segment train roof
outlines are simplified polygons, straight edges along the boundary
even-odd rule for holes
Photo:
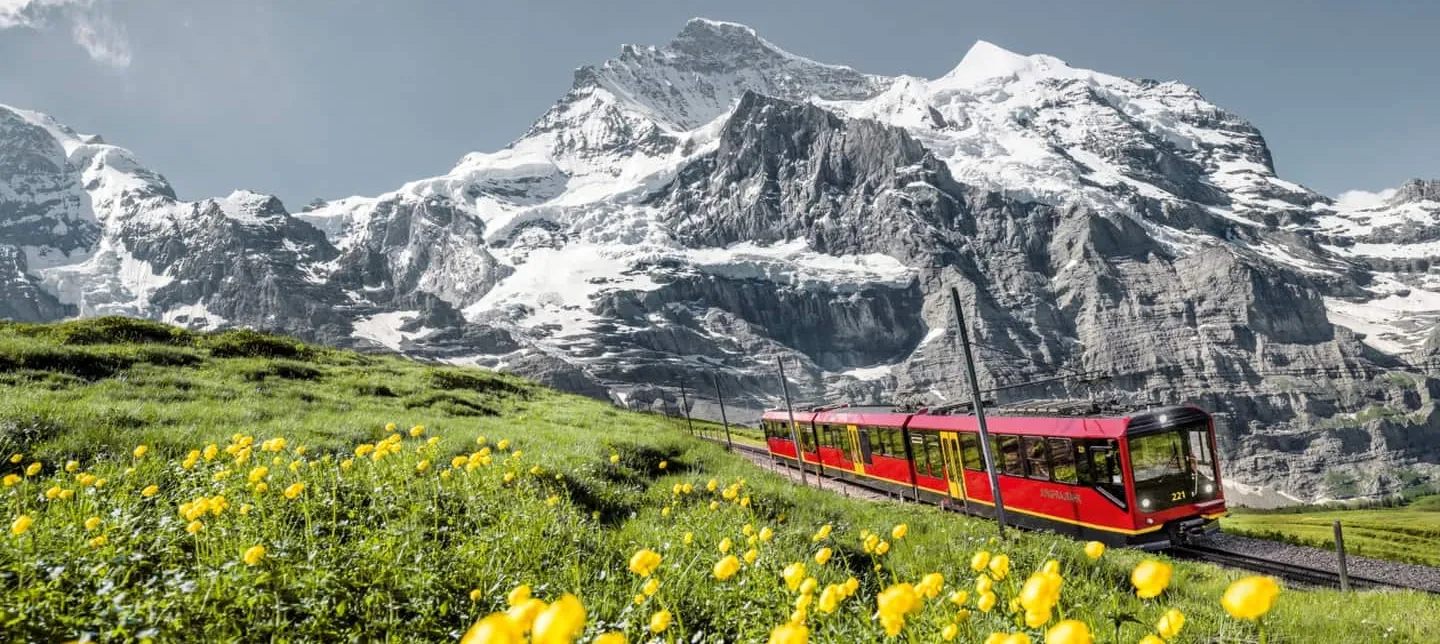
[[[993,433],[1114,438],[1160,432],[1182,425],[1205,422],[1210,416],[1198,407],[1188,405],[1139,408],[1110,405],[1085,401],[1028,401],[985,408],[988,431]],[[889,406],[837,406],[795,410],[795,420],[803,422],[863,425],[931,430],[978,431],[978,419],[967,405],[962,412],[931,413],[928,409],[910,410]],[[785,422],[790,417],[786,410],[766,410],[762,419]]]

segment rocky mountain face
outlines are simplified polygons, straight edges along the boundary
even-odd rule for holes
[[[349,197],[291,213],[275,198],[248,191],[187,203],[131,153],[30,111],[0,107],[0,318],[46,320],[119,313],[206,328],[245,326],[286,332],[309,340],[518,372],[567,390],[655,409],[677,409],[682,383],[695,413],[716,418],[714,382],[724,388],[729,418],[747,420],[783,400],[775,361],[783,359],[796,402],[956,401],[968,398],[948,292],[958,288],[975,341],[982,382],[1001,402],[1064,395],[1196,403],[1216,413],[1232,497],[1255,503],[1375,494],[1440,475],[1440,380],[1426,376],[1440,346],[1440,285],[1429,266],[1440,253],[1440,181],[1414,181],[1380,194],[1350,193],[1335,200],[1278,177],[1261,132],[1180,83],[1114,77],[978,42],[951,72],[937,79],[878,76],[789,54],[743,25],[695,19],[664,47],[625,46],[617,59],[577,70],[571,89],[522,136],[500,152],[467,154],[447,175],[414,181],[378,197]]]

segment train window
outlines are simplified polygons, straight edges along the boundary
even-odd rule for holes
[[[912,433],[910,436],[910,446],[916,473],[920,475],[930,476],[930,471],[924,444],[924,435]]]
[[[1001,472],[1014,476],[1024,476],[1024,463],[1021,457],[1020,444],[1020,437],[1013,435],[998,435]]]
[[[1102,491],[1121,507],[1125,507],[1126,496],[1124,478],[1120,463],[1117,441],[1110,439],[1085,441],[1086,455],[1090,484]]]
[[[924,445],[927,459],[930,465],[931,477],[944,478],[944,459],[940,444],[939,435],[932,433],[928,433],[924,435]]]
[[[1022,444],[1026,466],[1026,472],[1029,477],[1045,480],[1050,480],[1050,470],[1047,445],[1043,437],[1025,436],[1022,440]]]
[[[966,469],[974,471],[985,471],[984,465],[984,461],[979,444],[978,438],[976,434],[960,433],[960,441],[963,464]]]
[[[1060,438],[1048,438],[1050,455],[1053,466],[1053,480],[1063,483],[1075,484],[1078,480],[1077,474],[1075,449],[1070,439]]]
[[[884,456],[899,458],[904,458],[905,453],[902,436],[899,430],[891,428],[881,428],[876,431],[876,440],[872,445],[872,449],[877,453]]]
[[[812,452],[816,450],[814,435],[807,427],[798,427],[797,430],[799,432],[803,449],[807,452]]]

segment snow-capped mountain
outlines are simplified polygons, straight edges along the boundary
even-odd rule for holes
[[[941,78],[887,77],[821,63],[787,52],[742,25],[695,18],[665,47],[624,46],[616,59],[577,70],[570,91],[502,151],[467,154],[447,175],[410,182],[383,196],[346,198],[291,214],[274,198],[248,191],[187,203],[131,153],[24,109],[0,108],[0,317],[34,320],[121,313],[210,328],[241,324],[344,346],[382,347],[428,358],[512,370],[572,391],[650,406],[675,405],[682,381],[708,406],[704,385],[718,375],[735,419],[779,401],[775,359],[783,357],[800,400],[966,399],[948,297],[949,286],[960,288],[980,350],[982,377],[1003,399],[1084,392],[1054,376],[1076,370],[1114,374],[1111,387],[1154,399],[1194,401],[1221,414],[1226,466],[1240,486],[1268,486],[1305,498],[1325,497],[1338,480],[1371,492],[1395,487],[1401,472],[1440,474],[1440,417],[1433,402],[1440,381],[1386,374],[1440,350],[1440,285],[1430,275],[1430,259],[1440,254],[1440,184],[1416,181],[1387,193],[1331,199],[1277,176],[1261,132],[1181,83],[1121,78],[979,42]]]

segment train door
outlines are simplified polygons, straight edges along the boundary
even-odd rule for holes
[[[941,449],[944,461],[944,468],[950,496],[962,500],[966,498],[963,480],[963,467],[958,434],[951,432],[940,432]]]
[[[861,444],[859,432],[856,425],[848,425],[846,439],[850,447],[850,454],[854,456],[850,459],[855,473],[864,474],[864,460],[861,450]]]

